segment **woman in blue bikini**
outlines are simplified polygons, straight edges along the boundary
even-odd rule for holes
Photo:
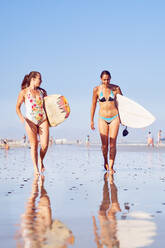
[[[109,71],[103,71],[100,76],[102,83],[101,85],[97,86],[93,89],[93,94],[91,110],[91,129],[94,130],[94,116],[96,108],[97,102],[98,100],[100,106],[98,123],[99,129],[102,145],[102,151],[104,159],[104,166],[105,170],[110,170],[111,174],[112,174],[116,171],[113,169],[116,152],[116,143],[120,122],[120,120],[117,107],[116,100],[116,94],[122,94],[122,93],[119,86],[110,83],[111,77],[111,75]],[[108,161],[108,144],[110,143],[109,160],[109,164]]]

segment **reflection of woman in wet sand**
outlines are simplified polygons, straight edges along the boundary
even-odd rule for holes
[[[109,175],[110,188],[111,192],[111,202],[110,199],[108,184],[108,176],[107,172],[104,176],[104,177],[103,198],[98,215],[98,217],[100,224],[100,235],[98,235],[95,217],[93,217],[93,223],[95,238],[96,244],[97,242],[97,247],[100,248],[104,247],[104,245],[109,248],[118,247],[119,247],[119,241],[116,234],[117,232],[117,228],[116,213],[120,211],[121,211],[118,201],[117,196],[117,189],[114,183],[112,175]]]
[[[36,176],[33,181],[32,190],[31,194],[27,202],[26,209],[25,213],[22,215],[21,224],[21,234],[17,237],[18,243],[17,247],[24,247],[43,248],[52,247],[63,248],[67,247],[67,244],[73,244],[74,238],[72,232],[61,222],[57,220],[53,221],[52,218],[51,208],[50,204],[50,200],[44,187],[44,176],[42,176],[39,183],[39,178],[40,177]],[[40,196],[38,201],[39,192],[40,190]],[[37,201],[39,202],[37,206]]]
[[[104,168],[107,170],[111,170],[109,171],[113,174],[115,172],[113,168],[116,154],[116,141],[118,133],[120,122],[116,101],[116,94],[122,94],[122,93],[119,86],[110,83],[111,78],[111,74],[107,71],[103,71],[100,76],[102,84],[94,88],[93,92],[93,96],[91,110],[91,129],[94,130],[94,116],[96,108],[97,102],[98,100],[99,102],[100,107],[99,114],[99,118],[98,122],[100,135],[102,144],[102,151],[104,159]],[[109,164],[107,156],[108,154],[108,146],[109,140],[110,138]]]
[[[35,172],[37,174],[39,174],[38,163],[38,141],[37,136],[39,133],[40,139],[40,143],[41,147],[40,152],[40,160],[39,158],[40,168],[41,172],[44,172],[44,167],[43,160],[47,151],[49,139],[49,126],[46,115],[44,109],[44,98],[47,94],[45,90],[39,87],[42,81],[41,76],[42,75],[38,72],[33,71],[24,77],[21,87],[21,90],[19,94],[16,107],[16,111],[22,123],[25,123],[26,132],[27,132],[30,143],[31,149],[31,154]],[[26,117],[23,116],[20,109],[23,102],[25,103],[26,111]]]

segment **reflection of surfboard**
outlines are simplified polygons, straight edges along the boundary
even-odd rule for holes
[[[157,234],[157,227],[149,213],[141,212],[132,212],[132,217],[131,214],[128,214],[128,219],[120,220],[117,221],[117,236],[120,241],[120,247],[130,247],[130,243],[131,244],[131,248],[142,247],[150,247],[150,246],[154,241],[154,239]]]
[[[68,117],[70,113],[70,108],[67,100],[64,96],[57,94],[59,95],[55,94],[54,95],[50,95],[44,98],[45,109],[50,126],[56,126],[63,122]]]
[[[120,118],[123,125],[134,128],[142,128],[152,124],[155,120],[155,118],[152,114],[139,104],[128,98],[119,94],[117,94],[117,101]]]

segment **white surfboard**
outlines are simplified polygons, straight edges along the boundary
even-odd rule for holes
[[[142,106],[134,101],[126,97],[119,94],[116,95],[116,96],[119,113],[121,122],[124,125],[133,128],[143,128],[150,125],[155,121],[155,117],[147,110]]]
[[[44,98],[44,105],[48,120],[50,127],[54,127],[60,124],[65,120],[67,119],[70,113],[70,108],[67,100],[64,96],[57,94],[53,94],[55,95],[49,95]]]

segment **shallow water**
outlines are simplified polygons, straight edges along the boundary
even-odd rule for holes
[[[96,146],[89,147],[69,145],[54,145],[49,148],[45,161],[46,171],[44,177],[37,178],[33,176],[33,169],[30,154],[30,149],[26,148],[15,148],[8,151],[0,150],[0,192],[1,202],[0,233],[1,247],[65,247],[99,247],[106,247],[135,248],[139,247],[162,248],[164,243],[165,197],[164,199],[165,187],[165,148],[151,148],[136,146],[119,146],[115,164],[116,173],[113,178],[104,171],[102,158],[100,147]]]

